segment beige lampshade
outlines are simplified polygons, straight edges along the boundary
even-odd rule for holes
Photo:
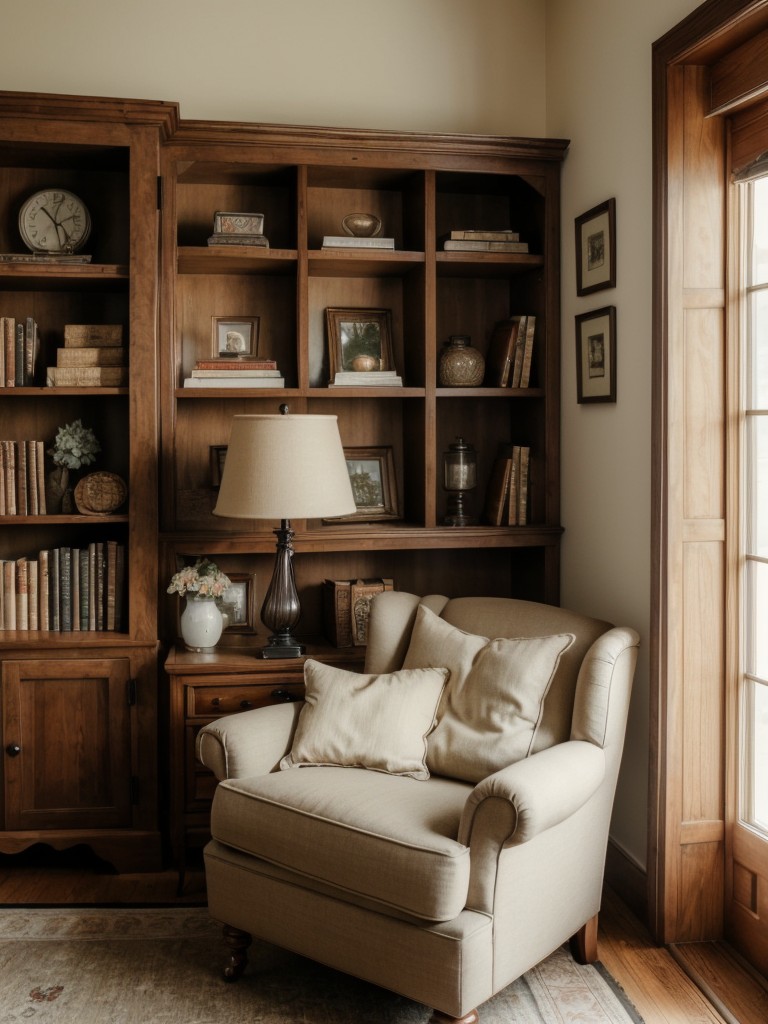
[[[356,510],[339,432],[336,415],[286,415],[237,415],[233,421],[218,498],[213,514],[225,517],[273,520],[327,517],[350,514]]]

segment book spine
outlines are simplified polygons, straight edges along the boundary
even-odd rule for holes
[[[508,386],[515,388],[519,387],[520,383],[523,361],[528,317],[521,315],[515,345],[513,365]]]
[[[350,589],[350,620],[353,646],[366,646],[368,641],[368,626],[371,603],[375,596],[387,589],[392,589],[393,581],[380,579],[379,580],[359,580],[352,583]]]
[[[450,240],[474,240],[515,242],[520,241],[518,232],[512,230],[502,229],[497,230],[495,229],[488,230],[480,229],[467,229],[465,230],[452,230],[450,233]]]
[[[202,370],[214,370],[218,369],[233,370],[243,370],[247,369],[260,370],[277,370],[277,364],[275,360],[251,360],[249,359],[237,360],[218,359],[200,360],[196,360],[195,369]]]
[[[28,563],[26,558],[19,558],[16,563],[16,629],[26,631],[29,629],[29,596]]]
[[[15,386],[15,319],[8,317],[3,318],[4,326],[4,338],[3,338],[5,357],[5,387],[11,387]]]
[[[103,630],[105,627],[105,618],[104,614],[105,602],[105,574],[106,564],[104,542],[96,542],[96,594],[95,598],[96,610],[96,630]]]
[[[510,482],[507,513],[507,524],[512,526],[519,525],[518,516],[518,506],[520,462],[520,446],[513,445],[512,450],[512,456],[510,460]]]
[[[80,599],[79,616],[80,630],[89,630],[89,553],[87,548],[81,548],[79,552]]]
[[[520,454],[520,483],[518,503],[518,525],[525,526],[528,520],[528,492],[530,456],[530,447],[522,446]]]
[[[5,344],[4,340],[5,336],[5,317],[0,317],[0,388],[6,385],[5,354]]]
[[[37,560],[30,560],[28,563],[28,589],[29,593],[28,608],[28,626],[29,630],[39,630],[39,565]]]
[[[118,631],[123,629],[123,610],[125,583],[125,546],[120,543],[117,547],[115,590],[114,628]]]
[[[54,631],[60,631],[61,627],[60,608],[60,549],[55,548],[50,550],[49,565],[49,605],[50,629]]]
[[[45,488],[45,464],[44,460],[45,452],[44,441],[35,442],[37,450],[37,480],[38,502],[38,510],[40,515],[45,515],[47,511]]]
[[[530,315],[527,320],[524,348],[521,372],[520,377],[520,388],[526,388],[529,386],[532,361],[536,316]]]
[[[38,452],[37,442],[33,440],[27,440],[24,444],[26,449],[27,475],[28,513],[32,515],[39,515],[39,499],[38,476],[37,458]]]
[[[72,548],[71,557],[71,627],[73,631],[78,631],[81,629],[80,617],[80,589],[81,585],[80,570],[80,548]]]
[[[60,609],[59,618],[61,631],[72,631],[72,591],[71,564],[72,552],[71,547],[65,546],[60,548],[59,559],[59,593]]]
[[[11,630],[16,629],[16,565],[15,561],[10,560],[3,563],[4,593],[4,628]]]
[[[324,585],[324,612],[326,636],[333,645],[339,648],[352,647],[351,608],[350,598],[351,582],[345,581],[325,580]]]
[[[46,386],[60,386],[79,387],[86,386],[125,386],[128,382],[128,367],[116,366],[107,367],[47,367]]]
[[[97,590],[96,543],[90,542],[88,549],[88,572],[89,604],[88,629],[93,632],[96,628],[96,598]]]
[[[123,330],[122,325],[116,324],[87,325],[73,324],[66,324],[64,328],[64,341],[65,347],[85,348],[90,347],[108,347],[121,345],[123,340]]]
[[[25,323],[24,358],[24,382],[26,386],[31,386],[34,384],[36,375],[39,351],[39,340],[37,322],[31,317],[27,317]]]
[[[6,496],[6,515],[17,515],[16,486],[16,463],[15,442],[11,441],[2,441],[5,470]]]
[[[41,550],[38,555],[39,573],[39,625],[41,630],[50,630],[51,626],[50,613],[49,565],[49,550]]]
[[[27,446],[24,441],[14,442],[16,465],[16,477],[17,515],[27,515],[29,511],[29,488],[27,458]]]
[[[116,582],[117,564],[117,543],[109,540],[106,545],[106,574],[105,597],[105,628],[109,631],[115,631]]]
[[[7,515],[6,498],[6,460],[4,442],[0,441],[0,515]]]
[[[120,347],[101,347],[57,348],[56,368],[89,368],[123,366],[126,356],[124,348]]]
[[[14,379],[14,385],[18,387],[24,386],[25,348],[25,331],[23,323],[18,323],[15,328]]]

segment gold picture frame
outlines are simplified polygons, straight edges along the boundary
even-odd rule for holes
[[[353,308],[327,307],[326,312],[330,374],[332,380],[337,372],[354,371],[353,360],[359,356],[371,357],[379,362],[372,370],[393,370],[391,310],[379,308]]]
[[[344,454],[357,511],[348,515],[324,519],[323,523],[358,521],[365,522],[401,519],[398,504],[396,479],[393,450],[391,446],[377,446],[373,447],[344,447]]]
[[[254,357],[258,355],[258,345],[260,318],[256,316],[212,316],[212,358],[223,358]]]

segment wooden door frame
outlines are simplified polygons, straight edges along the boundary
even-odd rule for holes
[[[727,137],[724,115],[755,99],[742,64],[739,87],[725,104],[716,86],[726,57],[768,27],[768,0],[708,0],[653,46],[654,266],[653,270],[652,491],[651,724],[648,874],[649,923],[657,940],[664,943],[716,938],[722,936],[725,880],[726,774],[725,748],[727,588],[727,536],[725,400]],[[701,380],[714,386],[716,401],[710,413],[709,454],[716,468],[709,494],[698,505],[685,494],[684,475],[697,476],[690,464],[690,428],[701,427],[701,407],[691,412],[686,404],[690,370],[685,365],[688,318],[707,316],[709,352]],[[686,574],[705,572],[710,600],[706,614],[686,600]],[[692,700],[716,718],[707,731],[688,721]],[[697,217],[704,243],[685,247],[686,231]],[[701,685],[696,673],[707,658],[714,659],[714,672]],[[712,250],[717,249],[713,266],[706,265]]]

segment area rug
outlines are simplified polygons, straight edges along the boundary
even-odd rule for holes
[[[220,926],[200,908],[146,909],[0,909],[0,1024],[229,1024],[427,1024],[431,1011],[426,1007],[264,943],[255,942],[250,951],[248,968],[239,981],[231,985],[221,979],[221,967],[226,957]],[[480,1008],[481,1024],[642,1024],[642,1019],[602,966],[577,966],[564,947]]]

